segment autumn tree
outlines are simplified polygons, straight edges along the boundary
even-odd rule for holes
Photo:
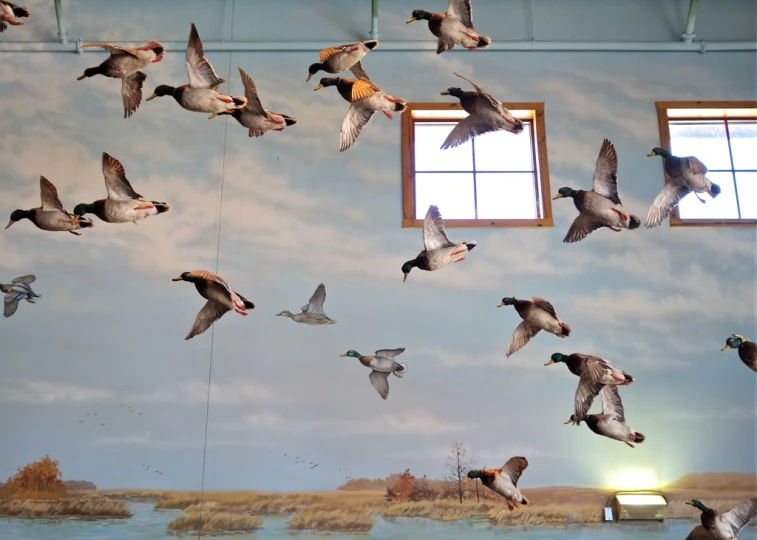
[[[447,459],[447,467],[448,474],[446,479],[451,486],[455,485],[460,503],[462,504],[464,491],[463,486],[463,481],[470,467],[466,449],[461,442],[454,441],[450,449]]]
[[[415,479],[413,487],[408,497],[409,501],[437,500],[439,495],[438,491],[432,488],[428,481],[428,480],[425,474],[421,479]]]
[[[52,459],[48,456],[44,456],[41,460],[27,464],[8,480],[3,489],[5,495],[11,498],[20,499],[29,499],[57,497],[65,494],[66,490],[63,484],[61,472],[58,467],[59,462]]]
[[[397,478],[392,485],[387,488],[387,495],[389,495],[390,488],[393,495],[391,500],[402,502],[409,500],[410,495],[413,490],[415,483],[415,477],[410,472],[409,468],[397,477]]]

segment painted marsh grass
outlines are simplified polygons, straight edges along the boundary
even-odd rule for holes
[[[203,507],[202,515],[197,511],[188,512],[170,522],[167,527],[170,531],[187,531],[220,532],[232,532],[253,531],[261,528],[263,524],[261,517],[241,513],[219,512]]]
[[[376,522],[368,512],[342,509],[313,509],[298,511],[291,519],[289,523],[289,528],[299,530],[311,529],[316,530],[350,532],[365,532],[370,531]]]
[[[85,496],[48,500],[0,500],[0,516],[24,518],[51,518],[74,517],[85,519],[96,519],[129,518],[133,515],[126,503],[101,497],[93,497]]]

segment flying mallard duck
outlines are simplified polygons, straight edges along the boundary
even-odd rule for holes
[[[740,531],[754,518],[757,517],[757,498],[750,498],[740,503],[728,511],[721,514],[716,510],[706,507],[701,501],[697,500],[686,501],[686,504],[693,506],[701,511],[701,521],[702,525],[711,535],[714,540],[737,540]]]
[[[461,75],[455,73],[453,74],[467,81],[474,87],[476,91],[465,91],[456,87],[452,87],[440,93],[443,95],[451,95],[459,98],[462,107],[470,115],[459,122],[451,131],[442,145],[441,150],[456,147],[466,142],[473,137],[496,131],[504,130],[514,134],[522,133],[524,128],[522,121],[514,117],[506,107],[498,100],[473,81]]]
[[[736,334],[732,334],[726,341],[726,345],[721,350],[721,352],[732,348],[738,349],[738,356],[747,367],[757,372],[757,343],[751,341],[742,335]]]
[[[655,199],[648,213],[645,226],[651,228],[658,226],[689,192],[694,192],[697,199],[702,203],[706,202],[697,194],[706,192],[714,199],[721,191],[720,186],[710,181],[706,176],[708,169],[699,159],[693,156],[683,157],[673,156],[669,151],[656,146],[647,156],[662,156],[668,179],[664,186]]]
[[[537,335],[542,329],[561,338],[567,338],[572,331],[570,327],[561,321],[551,303],[540,297],[533,296],[531,301],[518,299],[511,297],[504,297],[498,307],[513,305],[523,321],[516,328],[512,335],[506,355],[508,357],[526,345],[533,336]]]
[[[612,384],[603,386],[600,392],[602,404],[602,414],[588,414],[583,419],[590,430],[599,435],[623,442],[630,447],[635,448],[631,442],[638,443],[644,442],[645,436],[641,433],[634,431],[626,424],[622,402],[619,394],[617,385]],[[563,424],[570,424],[579,425],[581,420],[574,414]]]
[[[29,11],[26,7],[19,6],[3,0],[0,0],[0,34],[7,28],[7,24],[15,26],[24,25],[19,19],[29,19],[31,16]]]
[[[290,126],[299,122],[294,118],[268,110],[263,108],[258,96],[256,86],[250,77],[240,68],[238,68],[245,90],[245,95],[247,102],[243,108],[237,108],[219,113],[219,115],[227,114],[232,116],[243,126],[248,128],[248,137],[258,137],[264,135],[267,130],[283,131],[285,126]]]
[[[85,69],[84,73],[76,79],[82,80],[99,74],[111,78],[117,78],[122,80],[121,91],[122,102],[124,111],[124,118],[130,117],[141,104],[142,96],[142,87],[147,75],[140,70],[152,63],[158,63],[164,58],[165,50],[163,44],[156,40],[152,40],[138,48],[126,48],[104,43],[87,43],[81,47],[100,47],[109,52],[110,56],[98,66]]]
[[[283,316],[291,318],[294,322],[315,325],[332,324],[337,323],[324,314],[323,307],[326,297],[326,293],[325,284],[319,284],[309,301],[309,303],[301,308],[301,313],[295,314],[285,310],[277,314],[277,316]]]
[[[194,23],[192,22],[186,52],[186,69],[190,83],[177,87],[166,85],[159,85],[154,92],[146,101],[149,101],[157,97],[172,96],[181,107],[190,111],[210,114],[209,120],[224,112],[230,112],[236,108],[243,108],[247,103],[247,98],[220,94],[217,90],[226,80],[217,76],[216,72],[204,54],[203,46]]]
[[[545,366],[561,362],[565,363],[569,371],[580,378],[575,395],[574,414],[577,425],[582,421],[590,409],[594,399],[605,385],[629,385],[635,381],[634,377],[621,370],[615,368],[605,360],[595,356],[578,353],[567,355],[555,352]]]
[[[228,283],[222,278],[216,274],[206,270],[197,270],[190,272],[184,272],[179,276],[171,280],[192,282],[201,296],[207,299],[206,303],[197,315],[192,327],[185,338],[187,340],[206,331],[214,322],[221,318],[224,314],[232,309],[239,314],[245,316],[248,309],[254,309],[255,305],[231,289]]]
[[[378,40],[366,40],[358,42],[344,45],[336,46],[321,50],[319,54],[319,62],[311,64],[308,69],[309,74],[305,82],[308,82],[313,75],[322,70],[328,73],[337,74],[349,69],[357,63],[369,52],[379,46]]]
[[[419,20],[428,20],[429,31],[438,38],[437,54],[452,49],[456,44],[471,50],[484,49],[488,48],[492,41],[489,37],[478,34],[473,25],[471,0],[449,0],[446,13],[432,13],[417,9],[412,12],[412,16],[405,23],[409,23]]]
[[[410,272],[414,267],[427,271],[433,271],[438,270],[454,262],[460,262],[465,259],[465,255],[477,245],[477,241],[467,241],[460,243],[454,243],[448,238],[440,212],[437,206],[431,204],[425,217],[422,232],[424,248],[415,258],[404,263],[401,269],[404,275],[403,282],[407,279]]]
[[[170,206],[163,202],[145,200],[142,196],[135,192],[127,178],[123,166],[118,160],[103,151],[102,156],[102,170],[108,195],[107,199],[99,199],[90,204],[82,203],[77,205],[74,209],[75,216],[81,216],[88,213],[96,214],[101,220],[110,223],[121,223],[132,222],[136,224],[138,220],[144,219],[150,216],[170,211]]]
[[[620,228],[635,229],[640,226],[641,220],[635,215],[625,213],[614,205],[622,205],[618,195],[617,182],[617,172],[618,164],[617,155],[614,147],[608,139],[604,139],[596,162],[592,190],[588,191],[580,190],[575,190],[569,187],[561,187],[553,200],[572,197],[579,214],[573,222],[562,242],[569,243],[578,242],[600,227],[607,227],[616,232],[620,232]]]
[[[484,486],[501,495],[506,499],[507,506],[510,511],[518,507],[517,503],[528,505],[530,501],[523,495],[517,487],[517,483],[522,473],[528,465],[528,460],[524,457],[519,456],[510,458],[500,469],[492,469],[470,470],[463,481],[466,482],[472,479],[479,478]]]
[[[0,292],[5,293],[4,302],[4,307],[3,316],[7,318],[13,315],[16,311],[20,301],[24,299],[28,302],[33,304],[36,302],[31,298],[39,298],[42,296],[35,293],[30,286],[36,279],[36,275],[26,275],[13,279],[11,284],[0,284]]]
[[[77,230],[93,226],[92,221],[87,218],[76,216],[64,210],[56,189],[54,185],[44,177],[40,175],[41,207],[34,208],[27,210],[17,209],[11,213],[10,220],[4,229],[7,229],[22,219],[27,219],[40,229],[47,231],[66,232],[79,236]]]
[[[321,79],[319,85],[314,88],[314,92],[326,86],[336,86],[341,96],[351,104],[341,126],[340,137],[340,152],[346,151],[354,144],[364,126],[368,123],[376,112],[381,111],[390,119],[394,118],[389,111],[401,113],[405,111],[407,106],[405,100],[387,94],[371,81],[359,62],[349,69],[358,77],[356,79],[337,77],[326,77]]]
[[[405,347],[396,349],[384,349],[375,351],[375,356],[363,356],[354,350],[350,350],[339,357],[347,357],[358,358],[363,365],[372,369],[369,378],[370,382],[382,398],[386,401],[389,391],[388,377],[390,373],[401,379],[408,369],[406,364],[396,362],[394,358],[405,351]]]

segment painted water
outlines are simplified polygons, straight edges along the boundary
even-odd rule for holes
[[[354,540],[358,538],[393,539],[474,540],[487,540],[506,537],[527,540],[588,540],[592,539],[613,540],[682,540],[696,523],[688,520],[671,520],[663,524],[605,524],[559,528],[540,527],[520,528],[516,527],[500,528],[484,520],[466,520],[454,522],[442,522],[421,518],[377,518],[377,522],[371,532],[366,534],[352,534],[292,531],[287,527],[288,517],[265,517],[263,529],[253,533],[214,536],[226,536],[239,540],[279,538]],[[79,520],[54,520],[0,519],[0,539],[7,540],[140,540],[163,539],[178,536],[193,538],[197,535],[166,533],[166,527],[169,522],[183,513],[178,510],[154,510],[152,503],[129,503],[134,516],[126,520],[83,521]],[[757,538],[757,531],[752,527],[741,532],[740,540],[751,540]]]

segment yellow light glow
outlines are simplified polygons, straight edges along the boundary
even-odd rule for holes
[[[660,487],[660,482],[654,473],[647,469],[628,469],[619,471],[615,476],[611,483],[612,488],[619,491],[644,490],[656,489]]]
[[[665,500],[661,495],[647,494],[618,494],[616,497],[619,503],[624,506],[668,506]]]

